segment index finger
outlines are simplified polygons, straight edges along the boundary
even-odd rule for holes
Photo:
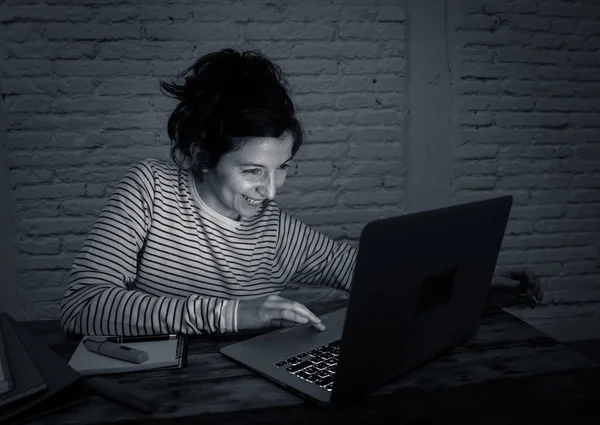
[[[325,329],[320,319],[305,306],[298,302],[290,300],[281,297],[277,297],[280,299],[275,299],[269,300],[265,302],[265,307],[272,308],[283,309],[287,309],[299,314],[307,319],[316,327],[321,330]]]

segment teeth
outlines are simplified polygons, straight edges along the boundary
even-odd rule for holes
[[[262,203],[262,200],[255,200],[250,198],[243,195],[242,195],[245,200],[249,203],[253,205],[258,205]]]

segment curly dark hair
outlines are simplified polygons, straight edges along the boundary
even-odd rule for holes
[[[179,101],[168,121],[168,134],[172,143],[171,156],[179,167],[184,168],[187,161],[193,173],[201,177],[203,169],[209,169],[216,165],[224,154],[242,147],[249,137],[270,137],[279,138],[287,130],[293,137],[293,156],[303,143],[303,131],[289,94],[289,87],[281,68],[256,51],[239,52],[234,49],[224,49],[203,56],[180,74],[179,78],[185,77],[183,84],[160,82],[161,90],[164,94]]]

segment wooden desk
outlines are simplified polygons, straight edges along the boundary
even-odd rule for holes
[[[592,362],[506,312],[501,311],[485,315],[474,339],[444,356],[394,381],[344,409],[328,410],[307,403],[300,398],[222,356],[219,352],[220,347],[248,337],[248,335],[207,336],[190,338],[188,366],[180,370],[154,371],[110,376],[114,380],[160,394],[162,405],[154,414],[146,416],[97,396],[91,396],[88,401],[71,409],[42,418],[31,425],[70,424],[77,425],[107,423],[112,424],[275,424],[364,423],[382,420],[391,416],[395,423],[474,423],[478,424],[539,423],[546,419],[573,419],[576,412],[591,420],[600,418],[600,371]],[[62,335],[58,321],[28,322],[29,329],[67,361],[79,342]],[[344,307],[347,301],[336,300],[308,306],[319,315]]]

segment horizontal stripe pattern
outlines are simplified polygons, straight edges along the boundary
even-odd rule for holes
[[[206,208],[195,196],[189,173],[161,161],[147,160],[133,166],[120,181],[96,220],[73,264],[68,284],[61,303],[61,323],[65,333],[77,335],[145,335],[175,333],[197,334],[237,332],[237,309],[239,301],[280,293],[289,281],[314,285],[324,285],[349,292],[357,250],[350,245],[334,241],[280,210],[277,204],[271,200],[255,217],[231,225]]]

